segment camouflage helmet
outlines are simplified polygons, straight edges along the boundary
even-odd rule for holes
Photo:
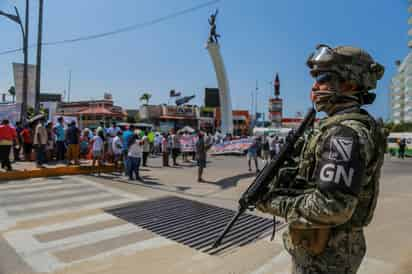
[[[341,46],[334,48],[321,44],[316,47],[317,51],[311,54],[308,59],[307,64],[311,70],[310,72],[313,77],[316,77],[323,72],[334,72],[342,79],[350,82],[354,84],[362,91],[366,92],[375,89],[377,84],[377,81],[381,79],[384,73],[384,67],[380,64],[374,61],[372,57],[365,51],[359,48],[348,46]]]

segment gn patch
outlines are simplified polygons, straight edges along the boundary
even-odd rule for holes
[[[359,138],[354,130],[348,127],[342,125],[334,128],[321,145],[320,149],[321,151],[321,157],[318,161],[317,167],[315,173],[316,179],[320,189],[321,190],[330,192],[339,191],[357,196],[359,194],[361,185],[364,175],[365,159],[362,159],[361,154],[361,145],[359,142]]]

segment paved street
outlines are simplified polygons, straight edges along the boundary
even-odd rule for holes
[[[195,183],[196,170],[187,163],[179,167],[161,168],[159,158],[150,158],[149,167],[141,171],[146,182],[128,181],[117,173],[100,176],[79,176],[15,181],[0,185],[0,274],[30,273],[223,273],[289,273],[289,256],[283,250],[278,231],[274,242],[269,242],[272,220],[261,214],[245,216],[241,221],[241,226],[235,228],[221,252],[214,254],[210,252],[209,245],[214,236],[231,216],[232,212],[226,209],[236,209],[238,198],[251,181],[255,174],[247,172],[247,160],[241,156],[211,157],[205,173],[206,183]],[[360,273],[395,273],[410,251],[412,240],[409,236],[412,219],[410,212],[410,203],[412,196],[412,160],[386,159],[383,171],[380,200],[374,221],[366,230],[368,252]]]

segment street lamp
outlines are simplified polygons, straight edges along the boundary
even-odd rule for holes
[[[23,71],[23,92],[21,110],[21,117],[23,122],[25,122],[27,117],[27,99],[28,77],[28,46],[29,12],[29,0],[26,0],[25,21],[25,27],[23,27],[22,21],[19,13],[17,8],[14,7],[16,15],[11,14],[4,12],[0,10],[0,15],[4,16],[9,19],[20,25],[21,30],[23,39],[24,68]]]

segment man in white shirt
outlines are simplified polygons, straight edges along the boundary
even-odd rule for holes
[[[150,143],[147,134],[147,132],[145,132],[143,138],[142,137],[143,149],[143,166],[146,167],[147,165],[147,159],[149,155],[150,151]]]
[[[114,139],[121,130],[117,125],[116,122],[113,122],[111,127],[107,129],[107,135],[108,151],[109,157],[113,157],[114,160],[114,156],[113,149],[112,151],[113,145],[112,144]]]
[[[35,133],[33,143],[35,147],[36,153],[36,163],[38,167],[43,167],[43,165],[45,161],[46,147],[48,139],[48,136],[46,128],[44,126],[45,121],[44,118],[43,118],[38,121],[38,122],[35,129]]]
[[[133,174],[135,174],[136,178],[136,180],[141,180],[139,173],[140,162],[142,158],[142,146],[141,142],[136,134],[135,134],[130,138],[128,146],[128,161],[127,159],[128,170],[129,180],[133,180]]]

